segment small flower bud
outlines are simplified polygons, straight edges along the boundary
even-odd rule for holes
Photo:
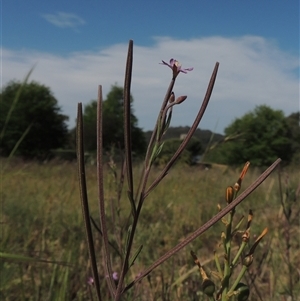
[[[119,276],[117,272],[113,272],[112,277],[116,285],[118,285],[119,280]]]
[[[94,279],[92,277],[88,277],[87,282],[88,284],[92,286],[93,284],[94,286]]]
[[[215,285],[213,281],[212,281],[208,278],[206,278],[202,283],[202,289],[204,293],[208,296],[212,297],[215,291]]]
[[[249,255],[247,255],[243,260],[243,265],[244,265],[248,268],[253,262],[253,255],[251,254]]]
[[[119,278],[119,276],[117,272],[113,272],[112,276],[114,280],[118,280]]]
[[[234,188],[237,193],[240,190],[242,181],[244,178],[249,168],[250,164],[250,162],[246,162],[241,173],[239,178],[237,182],[235,183]]]
[[[248,162],[246,162],[242,171],[240,175],[240,179],[243,180],[245,176],[245,175],[247,172],[249,168],[250,164],[249,160]]]
[[[227,187],[226,192],[226,202],[229,204],[232,202],[234,193],[233,194],[233,190],[234,190],[232,186],[228,186],[230,187]]]
[[[169,99],[169,103],[173,103],[175,100],[175,96],[174,92],[172,92]]]
[[[250,250],[246,257],[252,256],[253,257],[254,252],[256,248],[261,240],[267,233],[268,232],[268,228],[265,228],[260,235],[256,240],[255,242],[250,249]]]
[[[243,233],[242,237],[242,241],[248,243],[250,236],[250,232],[248,229]]]
[[[241,183],[240,178],[234,185],[234,189],[237,193],[239,191],[241,187]]]
[[[248,286],[245,284],[241,282],[236,286],[237,296],[237,300],[240,301],[244,301],[248,300],[249,294],[250,296],[250,291]]]
[[[175,102],[176,104],[180,104],[181,103],[187,99],[187,96],[181,96],[177,98]]]
[[[202,278],[203,279],[202,284],[201,286],[204,293],[209,296],[213,296],[213,295],[215,291],[215,285],[208,277],[199,260],[196,255],[192,250],[190,253],[194,260],[195,264],[199,267],[199,271]]]

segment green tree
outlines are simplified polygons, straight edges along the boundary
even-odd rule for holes
[[[42,159],[48,156],[51,150],[56,148],[63,147],[67,140],[68,136],[68,132],[66,123],[68,117],[61,114],[61,110],[57,101],[48,87],[35,82],[23,84],[16,81],[12,81],[3,89],[0,95],[0,103],[1,107],[0,114],[0,127],[2,135],[0,143],[1,155],[8,156],[14,148],[23,135],[23,139],[17,149],[16,154],[28,158],[37,158]]]
[[[242,164],[249,160],[253,165],[260,166],[270,165],[272,163],[279,157],[286,162],[289,162],[293,153],[291,137],[291,131],[287,121],[282,111],[278,110],[274,110],[265,105],[255,107],[255,110],[246,114],[242,117],[236,120],[225,129],[226,136],[233,136],[237,134],[241,134],[240,138],[222,145],[218,151],[222,153],[224,162],[219,163],[234,164]]]
[[[300,112],[295,112],[288,116],[286,119],[291,131],[291,138],[292,143],[293,157],[292,159],[293,163],[298,164],[300,163]]]
[[[182,153],[180,157],[178,162],[186,164],[191,165],[196,162],[195,161],[195,157],[201,154],[202,148],[202,146],[200,140],[194,137],[193,136]],[[164,144],[162,149],[156,161],[157,166],[158,165],[163,165],[167,163],[173,156],[174,154],[177,150],[182,142],[182,140],[178,138],[171,138],[173,139],[168,139],[164,141]]]
[[[108,150],[113,146],[120,149],[124,149],[124,127],[123,104],[123,88],[114,85],[111,89],[103,103],[103,142],[104,148]],[[83,115],[84,121],[84,136],[86,149],[90,151],[96,150],[96,123],[97,115],[96,111],[97,105],[97,101],[92,101],[87,105],[85,106]],[[137,154],[143,154],[146,149],[146,143],[144,134],[141,128],[138,127],[138,120],[131,109],[131,120],[132,142],[132,150]],[[133,98],[131,95],[131,105],[133,102]]]

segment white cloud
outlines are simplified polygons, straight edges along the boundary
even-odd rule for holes
[[[174,110],[172,125],[190,125],[197,112],[203,98],[209,80],[216,61],[220,62],[219,71],[210,103],[202,121],[199,127],[214,130],[218,123],[216,131],[221,132],[234,118],[239,117],[251,110],[257,105],[266,104],[275,109],[280,109],[289,114],[299,110],[299,58],[291,54],[281,51],[273,42],[257,36],[244,36],[235,38],[214,37],[190,40],[177,40],[165,37],[156,38],[153,46],[146,47],[138,45],[134,46],[134,64],[132,82],[132,93],[135,100],[134,105],[135,113],[139,120],[139,125],[147,130],[152,128],[171,77],[171,70],[167,67],[158,64],[162,59],[166,61],[173,57],[183,63],[183,67],[194,67],[193,71],[186,74],[180,74],[177,80],[174,91],[176,95],[188,95],[187,100]],[[81,101],[85,104],[97,97],[97,87],[100,83],[103,87],[104,96],[109,92],[111,85],[115,83],[122,85],[124,81],[124,71],[128,45],[122,44],[117,44],[98,51],[74,52],[65,57],[34,51],[23,50],[15,51],[4,49],[2,54],[3,72],[2,82],[4,84],[13,79],[22,80],[33,65],[38,63],[30,79],[37,81],[50,87],[62,107],[64,113],[70,116],[70,127],[75,125],[77,103]]]
[[[63,28],[75,28],[81,25],[85,25],[85,21],[81,18],[75,14],[62,12],[58,12],[55,14],[43,14],[42,17],[50,23],[58,27]]]

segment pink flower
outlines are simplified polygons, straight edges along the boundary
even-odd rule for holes
[[[166,65],[172,69],[173,71],[173,76],[176,77],[177,77],[177,76],[180,72],[185,73],[189,72],[187,71],[191,71],[194,69],[192,68],[187,68],[183,69],[181,68],[181,64],[176,60],[172,58],[172,60],[171,58],[169,64],[162,60],[162,64],[161,62],[160,64]]]
[[[94,285],[94,279],[92,277],[88,277],[87,283],[90,285]]]
[[[112,277],[115,281],[118,281],[119,280],[119,276],[117,272],[113,272]]]

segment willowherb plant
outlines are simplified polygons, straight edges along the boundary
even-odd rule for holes
[[[256,181],[211,219],[182,241],[154,262],[147,268],[139,273],[134,279],[130,279],[129,271],[142,250],[142,244],[134,251],[134,241],[141,211],[146,198],[168,173],[189,142],[200,122],[210,99],[218,71],[219,63],[215,65],[203,102],[189,131],[177,150],[154,181],[149,183],[149,177],[153,164],[163,147],[163,138],[169,127],[172,117],[173,107],[182,103],[188,96],[181,96],[176,98],[173,89],[178,75],[193,70],[193,68],[183,69],[177,60],[171,59],[169,63],[162,61],[163,65],[170,67],[172,71],[172,77],[162,104],[147,150],[139,182],[136,186],[133,179],[132,151],[131,147],[130,96],[133,56],[133,41],[129,41],[124,87],[124,132],[125,158],[117,188],[117,199],[119,203],[125,177],[127,181],[127,194],[131,207],[130,216],[126,217],[127,222],[120,227],[120,232],[116,233],[115,229],[108,228],[107,220],[108,216],[105,210],[103,171],[104,162],[103,157],[102,97],[102,87],[99,85],[98,94],[97,117],[97,175],[100,228],[96,222],[90,218],[84,162],[82,104],[78,103],[77,130],[77,147],[79,182],[83,215],[87,238],[89,255],[91,262],[93,277],[92,283],[96,291],[97,299],[101,301],[108,292],[112,300],[120,300],[134,285],[138,283],[153,270],[203,233],[230,212],[234,212],[234,208],[262,183],[266,179],[279,163],[280,159],[274,162]],[[100,273],[98,269],[99,263],[96,256],[94,241],[92,230],[92,223],[96,228],[101,236],[104,271]],[[120,268],[118,273],[112,269],[112,252],[117,254]],[[112,213],[114,223],[120,220],[120,209]],[[112,208],[117,209],[118,203]],[[100,274],[104,276],[100,280]]]
[[[214,273],[210,272],[219,282],[219,287],[217,290],[215,284],[207,274],[195,253],[191,250],[191,255],[199,268],[200,274],[202,278],[202,289],[204,293],[211,301],[220,300],[225,301],[230,300],[247,301],[250,294],[249,286],[241,281],[246,272],[251,265],[252,264],[255,250],[258,244],[268,231],[268,228],[265,228],[255,241],[248,252],[245,255],[247,245],[249,244],[251,223],[253,218],[253,214],[252,210],[249,210],[248,218],[245,230],[240,230],[244,217],[243,215],[236,225],[233,224],[233,219],[236,211],[235,210],[235,206],[229,213],[227,219],[223,218],[222,222],[225,226],[225,230],[221,235],[221,246],[223,246],[223,269],[222,269],[219,257],[216,251],[214,253],[214,258],[217,271]],[[247,161],[235,185],[227,187],[225,196],[227,204],[230,204],[237,196],[240,190],[243,179],[251,163]],[[238,250],[233,258],[232,246],[233,240],[237,235],[241,235],[241,241]],[[240,259],[242,267],[236,275],[234,272],[237,268]],[[233,278],[236,277],[234,281],[230,279]],[[218,209],[221,209],[220,204]]]

